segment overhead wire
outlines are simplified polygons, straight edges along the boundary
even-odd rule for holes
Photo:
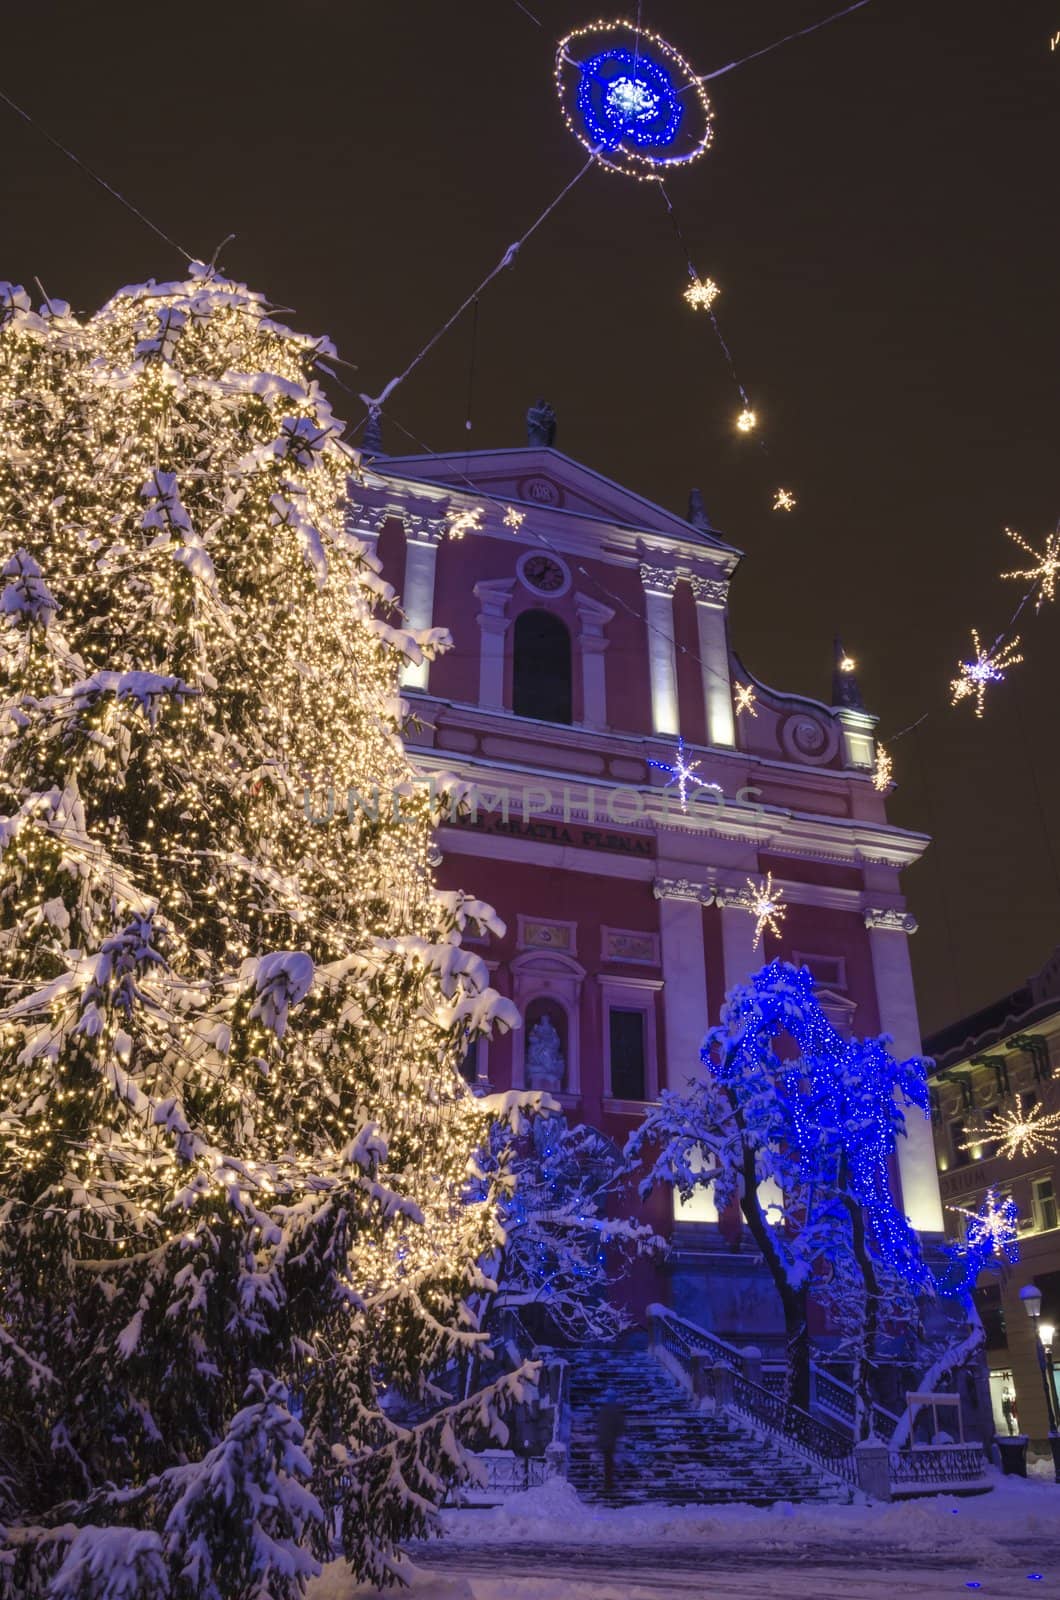
[[[185,249],[106,179],[47,129],[0,87],[0,99],[32,128],[147,227],[188,262],[196,260],[196,254]]]

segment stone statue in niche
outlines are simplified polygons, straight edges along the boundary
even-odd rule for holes
[[[558,1033],[550,1017],[544,1013],[529,1031],[526,1056],[526,1075],[529,1088],[556,1092],[562,1089],[565,1071],[565,1062]]]

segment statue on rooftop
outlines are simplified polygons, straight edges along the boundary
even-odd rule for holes
[[[527,431],[528,446],[553,447],[556,435],[556,415],[551,405],[542,398],[529,408],[526,415]]]

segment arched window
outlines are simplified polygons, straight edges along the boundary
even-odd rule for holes
[[[513,652],[513,709],[516,715],[557,723],[570,724],[572,720],[572,663],[570,634],[562,620],[547,611],[532,608],[521,613],[515,621]]]

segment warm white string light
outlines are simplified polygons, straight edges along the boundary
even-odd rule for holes
[[[709,311],[721,292],[716,282],[708,277],[703,279],[694,278],[685,290],[683,297],[689,306],[694,310],[700,309]]]
[[[1008,1159],[1030,1156],[1039,1152],[1055,1152],[1057,1145],[1057,1131],[1060,1127],[1060,1113],[1047,1113],[1038,1105],[1025,1112],[998,1110],[986,1119],[976,1133],[960,1144],[963,1151],[981,1151],[985,1144],[997,1143],[998,1153]]]
[[[1043,599],[1052,602],[1055,597],[1057,580],[1060,575],[1060,526],[1047,536],[1044,551],[1039,552],[1017,531],[1006,527],[1004,532],[1038,563],[1030,568],[1001,573],[1002,579],[1031,579],[1038,585],[1039,591],[1036,602],[1036,609],[1040,609]]]
[[[455,541],[459,541],[468,533],[477,532],[481,530],[484,514],[483,507],[474,507],[450,514],[446,526],[446,532],[449,538]]]
[[[753,878],[748,878],[744,906],[756,919],[752,947],[757,950],[766,929],[777,937],[781,936],[781,925],[786,915],[783,890],[774,887],[771,870],[763,882],[756,883]]]
[[[1018,1209],[1010,1196],[1000,1195],[992,1187],[986,1194],[982,1207],[977,1211],[954,1205],[947,1207],[950,1211],[964,1216],[967,1220],[965,1230],[967,1242],[973,1249],[987,1243],[994,1255],[1011,1260],[1015,1258],[1015,1244],[1018,1233]]]
[[[988,683],[1004,681],[1006,672],[1013,666],[1022,662],[1023,656],[1015,652],[1020,642],[1018,637],[1008,643],[993,646],[989,651],[981,645],[977,630],[972,628],[973,654],[972,660],[958,662],[959,676],[951,681],[951,704],[955,705],[965,698],[974,697],[977,717],[983,717],[985,692]]]
[[[734,682],[734,698],[736,715],[748,714],[755,719],[758,715],[755,689],[753,685]]]
[[[881,743],[877,743],[875,753],[875,761],[872,773],[873,786],[877,792],[888,793],[894,785],[893,768],[893,758]]]

